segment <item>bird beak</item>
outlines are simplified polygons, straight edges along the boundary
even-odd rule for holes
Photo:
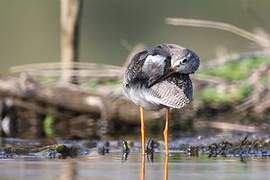
[[[159,78],[161,80],[158,82],[165,80],[170,77],[176,72],[175,68],[170,68],[168,72]]]
[[[174,68],[170,68],[169,71],[162,76],[158,78],[154,81],[148,85],[149,88],[158,83],[167,79],[173,75],[176,71],[176,69]]]

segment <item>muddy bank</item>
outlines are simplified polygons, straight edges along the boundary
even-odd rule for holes
[[[19,78],[11,77],[13,78],[1,78],[2,85],[0,89],[1,115],[1,125],[2,135],[7,136],[27,138],[54,137],[63,137],[68,139],[87,138],[101,138],[108,135],[133,134],[137,134],[139,129],[139,118],[138,107],[132,103],[122,95],[120,86],[111,87],[103,84],[101,84],[97,91],[92,93],[78,87],[60,86],[61,85],[48,86],[42,85],[32,79],[28,79],[23,81]],[[200,99],[195,96],[194,100],[191,104],[184,108],[179,110],[173,110],[171,126],[171,134],[179,137],[182,133],[197,134],[205,133],[209,134],[222,131],[234,131],[257,132],[262,131],[267,132],[270,128],[267,123],[269,120],[269,113],[267,109],[259,113],[253,110],[251,106],[244,110],[238,108],[239,104],[233,103],[211,103]],[[163,128],[164,113],[162,110],[158,112],[147,112],[146,116],[148,132],[151,134],[160,134]],[[195,88],[199,89],[203,87],[195,79]]]
[[[48,145],[43,141],[33,140],[7,139],[2,139],[2,143],[0,149],[0,153],[1,159],[10,158],[38,158],[45,159],[43,158],[54,159],[73,158],[80,157],[82,158],[102,156],[112,154],[116,154],[126,160],[128,159],[129,154],[140,154],[140,142],[131,140],[127,141],[123,140],[109,141],[100,141],[92,140],[74,141],[58,140],[59,143]],[[240,160],[244,158],[266,158],[270,157],[270,140],[269,136],[255,135],[248,136],[240,135],[218,135],[211,137],[204,137],[200,136],[196,137],[178,139],[170,141],[170,150],[171,154],[177,153],[182,156],[188,156],[215,158],[219,157],[228,158],[240,158]],[[156,153],[164,153],[164,145],[162,141],[150,138],[147,143],[146,154],[149,160],[153,160]]]
[[[39,71],[35,71],[35,67],[28,67],[28,76],[24,73],[17,76],[0,77],[1,131],[3,136],[8,136],[26,138],[55,137],[60,137],[69,139],[94,138],[103,138],[109,135],[118,136],[129,134],[138,134],[139,118],[138,107],[123,96],[121,88],[122,67],[88,64],[81,65],[88,70],[78,71],[77,74],[87,75],[80,78],[80,85],[64,84],[58,83],[56,77],[52,77],[50,73],[57,71],[53,68],[50,72],[50,66],[46,67],[46,75],[37,73],[45,67],[40,67]],[[184,108],[179,110],[173,110],[172,120],[170,125],[171,134],[176,137],[185,134],[209,134],[224,131],[251,132],[269,132],[270,128],[269,124],[270,105],[269,101],[270,97],[269,75],[270,71],[270,58],[266,56],[261,57],[253,56],[246,59],[240,59],[213,67],[212,66],[201,69],[196,75],[192,76],[194,88],[194,99],[192,103]],[[147,130],[150,134],[160,134],[163,128],[164,112],[160,111],[158,112],[146,112]],[[109,73],[104,75],[104,69]]]

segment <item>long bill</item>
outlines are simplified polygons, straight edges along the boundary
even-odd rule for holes
[[[151,83],[150,83],[148,87],[150,88],[151,87],[156,84],[169,78],[170,77],[176,72],[174,68],[170,68],[170,70],[165,74],[161,76]]]

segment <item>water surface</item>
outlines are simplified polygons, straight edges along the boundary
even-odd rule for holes
[[[30,158],[10,159],[4,159],[0,160],[0,179],[20,179],[24,180],[39,179],[77,179],[114,180],[125,179],[132,180],[143,179],[142,174],[142,167],[143,167],[141,155],[137,154],[130,154],[127,161],[121,160],[121,154],[117,153],[113,153],[104,156],[98,155],[80,158],[60,160],[43,160]],[[213,179],[232,179],[236,180],[245,179],[266,179],[270,177],[270,163],[269,159],[249,159],[243,163],[237,158],[215,159],[203,157],[198,158],[182,156],[177,153],[171,154],[168,160],[168,169],[166,170],[166,158],[162,154],[156,153],[153,163],[145,158],[145,180],[161,180],[166,179],[166,171],[168,172],[168,179],[173,180],[184,179],[188,178],[189,180],[198,179],[206,180]]]

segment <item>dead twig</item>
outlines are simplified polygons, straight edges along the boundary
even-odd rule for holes
[[[77,59],[79,51],[79,23],[81,12],[82,7],[82,3],[81,0],[62,0],[60,1],[61,13],[60,19],[61,21],[61,55],[62,69],[62,73],[61,77],[63,82],[70,83],[78,83],[76,77],[72,73],[73,68],[74,70],[73,64]]]
[[[195,123],[195,126],[201,128],[213,128],[232,131],[246,132],[250,132],[252,133],[257,132],[261,132],[262,130],[262,129],[257,127],[251,126],[242,125],[233,123],[219,122],[213,122],[199,121]]]
[[[254,71],[249,77],[249,79],[247,80],[254,88],[252,92],[249,96],[247,100],[235,108],[241,111],[249,109],[253,109],[255,112],[260,113],[264,112],[266,109],[270,108],[270,104],[268,96],[270,96],[269,92],[270,88],[269,89],[270,84],[269,79],[270,68],[270,64],[263,66],[262,67],[255,70]],[[260,79],[265,75],[267,83],[264,85],[260,82]]]
[[[247,59],[259,57],[265,57],[270,56],[270,51],[268,50],[262,50],[264,51],[260,51],[246,52],[240,53],[228,55],[222,57],[222,61],[219,61],[216,59],[209,60],[208,62],[201,65],[200,69],[204,69],[213,68],[219,66],[221,66],[227,63],[238,61],[241,61]]]
[[[170,25],[177,26],[188,26],[195,27],[210,28],[222,30],[230,32],[240,36],[256,43],[263,48],[269,49],[270,47],[270,42],[269,38],[265,38],[258,35],[254,33],[249,32],[245,30],[231,24],[220,22],[205,20],[194,19],[180,18],[172,18],[170,17],[165,19],[165,23]]]

